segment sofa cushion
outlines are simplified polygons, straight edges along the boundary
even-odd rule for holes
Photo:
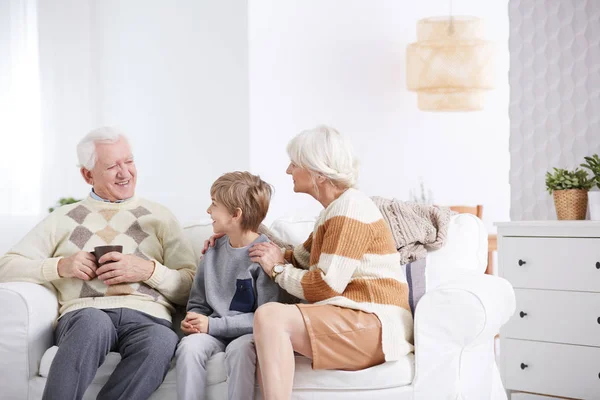
[[[208,385],[212,385],[226,381],[226,372],[224,363],[225,353],[221,352],[213,356],[207,363],[207,372],[208,370],[207,381]],[[118,364],[121,360],[121,354],[114,352],[110,352],[105,359],[105,362],[100,366],[92,383],[104,385]],[[58,349],[58,346],[53,346],[45,352],[40,363],[39,375],[43,377],[47,378],[50,367]],[[164,380],[165,383],[176,383],[175,364],[175,359],[173,359],[171,367]]]
[[[191,243],[196,258],[197,264],[201,258],[204,241],[210,238],[213,233],[212,224],[212,220],[209,218],[204,218],[192,224],[186,225],[184,228],[184,233],[186,237]]]
[[[451,279],[455,274],[461,270],[478,271],[487,264],[487,236],[483,224],[479,218],[470,214],[460,214],[451,216],[446,241],[443,247],[437,250],[429,251],[426,258],[418,260],[405,266],[405,272],[409,288],[409,303],[414,317],[416,308],[421,297],[428,291]]]
[[[420,260],[405,266],[405,272],[410,289],[411,310],[413,314],[419,300],[426,291],[430,290],[451,279],[457,271],[465,270],[483,273],[487,264],[487,233],[484,225],[476,216],[469,214],[459,214],[451,217],[448,229],[447,241],[441,249],[429,252],[425,263]],[[316,218],[312,217],[288,217],[275,220],[269,229],[283,241],[295,245],[304,242],[313,230]],[[212,222],[209,218],[190,225],[185,228],[186,235],[191,241],[198,260],[204,243],[212,234]]]
[[[312,232],[316,221],[315,217],[309,217],[305,218],[282,218],[275,220],[269,228],[279,239],[294,246],[304,242]],[[203,218],[184,226],[184,232],[186,237],[191,243],[197,262],[200,259],[205,240],[209,239],[212,234],[213,236],[212,221],[210,218]]]
[[[399,361],[385,363],[381,365],[359,371],[344,371],[312,370],[311,360],[302,356],[296,356],[296,372],[293,385],[294,389],[305,390],[315,389],[322,390],[332,389],[339,390],[357,390],[380,389],[410,385],[414,376],[414,355],[410,354]],[[207,385],[213,385],[227,381],[224,359],[225,353],[220,351],[207,362]],[[122,358],[119,353],[112,352],[107,355],[104,363],[100,367],[92,383],[104,385]],[[47,378],[51,363],[58,349],[56,345],[46,351],[40,363],[40,376]],[[172,365],[163,382],[176,384],[175,361],[173,359]]]
[[[405,386],[412,384],[414,376],[414,355],[412,353],[397,361],[389,362],[366,369],[358,371],[318,370],[313,370],[311,366],[311,360],[302,356],[296,356],[296,371],[293,386],[294,390],[357,390],[380,389]]]
[[[450,222],[446,244],[441,249],[429,252],[427,257],[426,276],[427,292],[452,279],[459,272],[470,272],[483,274],[487,265],[488,234],[482,221],[473,214],[460,214],[452,217]]]
[[[295,246],[306,241],[306,240],[313,231],[316,221],[316,217],[307,217],[303,218],[295,217],[288,217],[275,220],[272,224],[270,228],[273,233],[284,242]]]

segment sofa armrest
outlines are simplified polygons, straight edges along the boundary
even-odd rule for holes
[[[0,385],[6,398],[27,398],[29,381],[38,371],[40,361],[44,353],[53,343],[53,324],[58,314],[58,303],[57,298],[53,291],[41,285],[21,282],[12,282],[10,283],[0,283]]]
[[[417,306],[414,329],[415,337],[415,360],[414,399],[454,399],[458,398],[471,399],[493,399],[507,397],[498,387],[494,350],[494,338],[502,325],[506,323],[515,310],[515,298],[513,288],[506,280],[494,276],[464,272],[456,272],[454,278],[424,295]],[[439,397],[442,392],[445,397]]]

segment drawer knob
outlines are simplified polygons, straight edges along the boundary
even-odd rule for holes
[[[526,264],[526,262],[520,259],[519,260],[518,262],[519,266],[524,266],[522,265]],[[600,267],[598,267],[599,268],[600,270]]]
[[[519,313],[519,314],[521,318],[523,318],[528,315],[528,314],[522,311]],[[600,322],[600,317],[599,319],[599,324]]]
[[[596,262],[596,264],[595,264],[597,269],[600,269],[600,262]]]
[[[598,324],[600,324],[600,318],[599,316],[597,320]]]
[[[528,368],[528,365],[523,363],[522,362],[520,366],[523,371],[525,368]]]

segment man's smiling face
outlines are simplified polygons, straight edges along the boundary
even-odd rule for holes
[[[96,163],[91,171],[82,171],[86,177],[91,178],[91,183],[96,194],[102,198],[113,202],[119,200],[124,200],[133,197],[135,192],[137,173],[130,145],[127,140],[121,137],[116,143],[96,143]]]

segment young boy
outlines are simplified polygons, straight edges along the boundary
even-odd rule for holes
[[[211,356],[225,350],[225,361],[228,378],[228,398],[232,400],[254,399],[256,357],[252,333],[254,312],[258,306],[268,302],[290,299],[263,271],[259,264],[251,261],[247,251],[253,243],[270,241],[265,235],[259,235],[257,231],[268,210],[272,188],[258,177],[246,172],[232,172],[219,177],[211,187],[212,202],[207,211],[212,216],[214,233],[225,233],[206,253],[200,262],[188,301],[186,318],[181,322],[181,329],[186,335],[179,344],[176,353],[177,390],[179,400],[206,399],[206,365]]]

